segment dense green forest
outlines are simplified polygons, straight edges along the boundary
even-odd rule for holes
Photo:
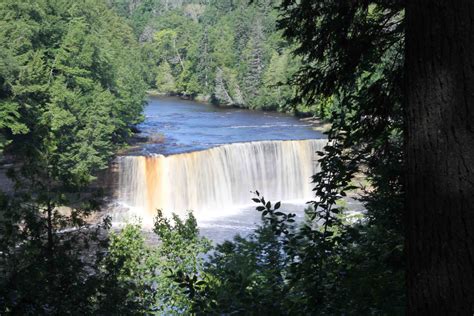
[[[147,66],[146,82],[150,88],[164,94],[175,94],[225,106],[233,106],[257,109],[268,109],[293,112],[294,108],[290,102],[295,95],[295,88],[289,83],[300,65],[300,59],[291,53],[293,48],[283,36],[277,25],[278,16],[277,1],[270,0],[257,2],[253,4],[246,0],[236,1],[122,1],[109,1],[119,14],[127,18],[133,27],[137,38],[140,42],[142,57]],[[308,106],[300,103],[297,109],[309,114]],[[323,103],[318,98],[317,105]],[[315,111],[316,105],[310,108]]]
[[[64,179],[78,185],[89,181],[92,174],[105,167],[108,159],[112,156],[118,144],[123,143],[130,134],[130,128],[140,120],[144,99],[143,65],[139,63],[138,47],[130,27],[120,18],[115,15],[103,4],[85,1],[74,4],[70,1],[43,1],[33,2],[1,1],[1,94],[2,114],[1,118],[2,138],[2,147],[8,144],[8,150],[16,155],[22,155],[47,173],[47,177],[58,181]]]
[[[94,307],[89,301],[98,288],[90,286],[98,275],[100,254],[85,263],[92,242],[98,250],[101,241],[96,239],[100,230],[109,226],[108,221],[90,230],[85,229],[89,215],[98,209],[97,191],[88,189],[99,171],[107,167],[115,152],[128,138],[134,125],[141,120],[141,114],[145,101],[146,86],[143,77],[143,66],[140,61],[138,45],[131,27],[103,3],[95,1],[29,1],[1,1],[0,2],[0,142],[2,150],[1,160],[16,163],[8,172],[15,184],[11,195],[1,197],[0,254],[0,313],[27,314],[65,314],[75,310],[79,313],[90,313]],[[63,233],[66,228],[75,230],[72,234]]]
[[[472,131],[473,29],[474,6],[470,1],[448,2],[400,1],[222,0],[0,0],[0,161],[11,166],[7,174],[15,184],[10,192],[0,195],[0,313],[8,315],[254,315],[422,315],[449,314],[470,315],[474,312],[473,213],[474,136]],[[329,120],[328,145],[315,155],[322,167],[312,178],[315,196],[300,223],[276,201],[267,201],[263,192],[256,192],[253,200],[262,221],[252,234],[216,245],[200,235],[195,216],[166,218],[157,210],[153,231],[160,241],[150,245],[138,222],[113,231],[108,215],[98,220],[102,197],[95,180],[129,139],[142,117],[147,89],[233,106],[303,112]],[[349,217],[344,206],[345,197],[357,194],[366,211],[357,218]]]

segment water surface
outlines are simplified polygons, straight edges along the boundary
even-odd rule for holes
[[[146,135],[160,143],[146,144],[133,153],[138,155],[161,154],[167,155],[206,149],[229,143],[269,140],[296,140],[324,138],[323,134],[313,130],[311,125],[287,114],[232,108],[221,108],[216,106],[173,98],[149,98],[149,102],[144,111],[145,121],[137,127]]]
[[[217,242],[232,238],[235,234],[248,235],[260,222],[260,216],[251,200],[253,194],[249,191],[258,190],[273,202],[283,198],[282,211],[297,213],[297,219],[302,220],[305,202],[312,199],[311,175],[317,170],[317,157],[311,153],[322,148],[324,142],[312,140],[326,137],[314,130],[311,125],[287,114],[231,108],[221,108],[211,105],[171,98],[151,98],[144,111],[145,121],[137,127],[152,141],[141,145],[126,157],[119,158],[121,204],[143,219],[150,226],[156,207],[183,215],[189,207],[194,211],[202,234]],[[264,142],[262,141],[296,141],[298,142]],[[138,157],[164,155],[169,157]],[[245,143],[236,145],[228,144]]]

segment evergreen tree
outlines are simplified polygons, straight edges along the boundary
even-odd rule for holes
[[[133,125],[140,121],[144,103],[145,87],[142,78],[142,66],[137,62],[138,48],[131,30],[123,20],[111,12],[103,3],[90,0],[72,1],[21,1],[6,0],[0,2],[0,50],[12,64],[8,67],[0,62],[0,113],[6,113],[0,120],[1,139],[7,144],[4,151],[16,163],[8,173],[15,182],[13,193],[7,197],[2,196],[0,219],[0,237],[2,241],[0,264],[3,268],[0,278],[0,313],[27,314],[67,314],[72,313],[93,314],[101,276],[99,268],[106,241],[104,234],[109,225],[108,219],[101,225],[92,227],[89,219],[98,208],[99,190],[90,190],[88,186],[100,170],[106,168],[116,149],[123,144],[131,132]]]
[[[264,68],[264,57],[263,46],[264,36],[262,26],[260,20],[257,20],[253,29],[251,37],[247,45],[245,55],[245,65],[246,71],[243,80],[243,89],[246,102],[252,107],[256,107],[255,101],[259,94],[259,89],[261,85],[262,75]]]
[[[158,91],[169,94],[175,93],[177,90],[175,80],[171,71],[171,67],[167,61],[163,61],[158,67],[157,71],[156,84]]]
[[[203,1],[199,0],[179,1],[167,1],[160,4],[151,0],[142,1],[136,6],[132,0],[126,0],[125,3],[111,3],[119,13],[127,17],[137,31],[137,24],[142,31],[138,37],[142,43],[142,55],[147,67],[146,82],[151,87],[156,87],[157,68],[165,59],[170,65],[172,74],[176,80],[177,93],[193,98],[198,97],[204,100],[213,99],[216,103],[245,107],[262,108],[286,111],[293,111],[289,106],[281,107],[270,98],[265,96],[272,88],[265,85],[263,76],[273,54],[282,52],[290,47],[276,28],[278,13],[274,6],[279,2],[272,0],[252,3],[246,0],[232,1]],[[290,89],[280,88],[282,100],[289,100],[293,94]],[[127,13],[129,6],[136,7],[133,14]],[[229,97],[225,96],[222,81],[227,85],[225,89]],[[222,71],[221,77],[216,79],[219,67]],[[284,82],[288,81],[292,72],[288,72]]]
[[[209,31],[207,26],[206,26],[202,35],[202,37],[199,43],[198,55],[199,57],[196,68],[197,74],[197,80],[202,83],[203,89],[202,93],[207,94],[211,93],[212,72],[212,59],[210,51],[211,47],[210,48]]]
[[[345,234],[356,246],[344,250],[340,268],[336,275],[343,276],[339,284],[332,281],[335,275],[327,274],[318,282],[331,284],[331,290],[321,292],[321,307],[332,313],[342,310],[353,310],[355,314],[377,313],[382,314],[402,314],[405,306],[404,287],[405,262],[403,256],[403,208],[404,198],[403,167],[403,57],[404,7],[401,1],[378,3],[353,3],[333,1],[316,3],[312,1],[284,1],[282,5],[283,15],[281,23],[287,37],[294,40],[298,47],[296,51],[302,58],[303,65],[296,77],[296,83],[299,88],[299,100],[316,105],[320,99],[332,99],[334,103],[331,119],[332,127],[328,135],[330,143],[322,160],[322,172],[314,176],[316,193],[319,199],[326,197],[326,218],[336,217],[341,212],[335,203],[344,192],[353,188],[354,176],[363,174],[369,182],[370,189],[362,187],[362,200],[367,210],[367,220],[355,231],[348,229]],[[342,305],[340,297],[346,297],[349,305]],[[361,302],[356,308],[351,302]],[[368,282],[366,286],[360,286],[361,282]],[[327,190],[326,185],[331,184],[331,190]],[[385,303],[389,296],[391,305]]]
[[[229,93],[229,89],[228,85],[225,80],[224,76],[224,72],[221,68],[217,68],[217,70],[215,78],[215,90],[214,95],[216,99],[216,102],[227,105],[232,105],[234,104],[234,100],[232,98]]]
[[[288,51],[284,51],[281,55],[276,52],[272,55],[270,62],[263,75],[261,89],[259,93],[260,97],[258,104],[260,108],[275,108],[279,110],[285,110],[291,102],[294,95],[293,90],[295,89],[289,84],[289,79],[294,75],[297,65],[296,60],[291,57]],[[294,65],[290,65],[289,62],[294,63]]]

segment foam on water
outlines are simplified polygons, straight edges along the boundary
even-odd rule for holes
[[[160,155],[146,156],[126,156],[118,158],[119,172],[118,201],[129,208],[129,217],[137,216],[142,218],[145,225],[151,225],[157,209],[162,209],[167,216],[172,212],[182,215],[188,210],[192,210],[199,222],[207,222],[213,219],[232,216],[248,206],[253,195],[250,190],[259,190],[270,201],[290,201],[302,203],[312,199],[311,175],[319,171],[315,152],[323,149],[327,141],[323,139],[313,139],[311,140],[265,141],[229,144],[204,150],[167,156]]]

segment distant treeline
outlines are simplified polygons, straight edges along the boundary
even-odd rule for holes
[[[193,0],[189,1],[165,0],[110,0],[109,3],[123,16],[128,18],[141,44],[142,56],[147,66],[146,81],[149,87],[165,94],[176,94],[225,105],[257,109],[269,109],[283,111],[291,111],[290,101],[295,96],[295,92],[289,81],[300,66],[300,60],[291,54],[292,47],[283,37],[277,27],[278,11],[276,7],[280,1],[267,0],[252,4],[248,0],[226,1]]]

